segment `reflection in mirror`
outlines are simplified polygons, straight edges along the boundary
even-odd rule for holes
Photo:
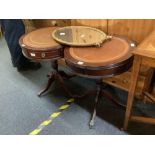
[[[60,43],[73,46],[85,46],[98,45],[102,43],[107,37],[105,33],[102,31],[95,28],[82,26],[67,26],[69,27],[65,27],[57,29],[52,33],[53,38]]]

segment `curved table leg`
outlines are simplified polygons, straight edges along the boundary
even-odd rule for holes
[[[76,75],[69,75],[67,74],[63,71],[59,71],[58,68],[58,61],[56,60],[52,61],[51,60],[51,64],[52,68],[56,71],[52,71],[48,76],[49,80],[48,78],[48,82],[45,88],[38,93],[38,95],[39,97],[45,93],[47,91],[48,91],[54,81],[58,79],[63,86],[63,87],[70,96],[73,96],[69,91],[64,84],[63,79],[64,78],[68,79]]]
[[[97,91],[95,91],[96,93],[95,101],[94,110],[90,121],[89,126],[91,129],[93,127],[95,123],[95,119],[97,111],[97,106],[99,102],[100,97],[103,96],[107,98],[111,101],[113,102],[111,103],[117,104],[115,105],[122,107],[120,108],[125,108],[126,106],[122,104],[113,97],[110,93],[106,92],[102,86],[102,80],[101,80],[97,82]],[[93,90],[92,92],[94,92]]]
[[[66,87],[63,79],[61,75],[60,74],[56,74],[56,78],[59,82],[62,87],[69,96],[73,98],[82,98],[90,94],[95,94],[96,92],[96,90],[91,90],[87,92],[86,93],[81,95],[79,94],[72,94],[68,88]]]
[[[69,96],[74,98],[77,97],[73,95],[65,85],[64,81],[60,74],[56,74],[56,78],[59,82],[61,86]]]
[[[97,106],[99,102],[100,95],[101,91],[101,86],[99,85],[98,84],[97,91],[95,99],[94,110],[92,116],[92,117],[89,123],[89,127],[90,129],[94,126],[95,122],[96,112]]]
[[[39,97],[47,91],[48,91],[48,90],[51,86],[52,84],[55,80],[54,74],[52,72],[49,76],[48,74],[49,77],[48,82],[45,88],[38,93],[38,95]]]

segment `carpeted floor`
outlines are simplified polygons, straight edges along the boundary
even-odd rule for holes
[[[69,98],[65,92],[61,88],[56,82],[49,93],[39,98],[36,93],[46,84],[47,80],[46,75],[50,70],[50,62],[42,62],[42,68],[37,71],[29,71],[21,73],[17,72],[16,68],[12,67],[10,56],[5,40],[1,38],[0,43],[0,134],[3,135],[9,134],[10,135],[26,135],[36,128],[40,123],[48,118],[50,114],[58,110],[58,107],[65,102]],[[124,117],[124,110],[111,104],[110,102],[103,98],[102,99],[98,107],[98,113],[95,126],[93,129],[89,129],[88,123],[90,118],[93,106],[94,100],[94,96],[88,96],[83,99],[75,100],[75,103],[74,103],[51,123],[42,130],[39,134],[42,135],[83,135],[103,135],[105,134],[110,135],[141,134],[155,134],[155,126],[153,125],[137,123],[130,123],[129,130],[126,132],[120,130],[123,125]],[[75,77],[65,81],[68,86],[73,91],[79,93],[83,92],[95,87],[95,80],[79,77]],[[150,105],[143,103],[135,105],[134,112],[150,116],[155,116],[155,105]],[[119,98],[122,103],[126,103],[127,93],[112,87],[108,86],[106,89],[110,91]],[[59,69],[64,69],[61,65]]]

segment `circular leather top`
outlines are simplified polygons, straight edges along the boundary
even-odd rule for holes
[[[35,50],[36,49],[47,49],[51,48],[62,47],[61,45],[54,40],[53,39],[51,33],[52,35],[52,32],[57,28],[55,27],[46,27],[48,28],[44,28],[38,29],[27,34],[22,37],[21,46],[26,48],[30,48]]]
[[[127,40],[120,37],[115,37],[115,36],[109,41],[104,42],[101,47],[67,47],[65,50],[64,55],[65,59],[71,63],[81,66],[95,66],[93,67],[102,66],[118,63],[122,61],[127,59],[132,56],[131,49],[132,49],[130,43],[132,42],[127,41]]]

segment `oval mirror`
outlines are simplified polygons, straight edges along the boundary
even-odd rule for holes
[[[90,27],[82,26],[66,26],[68,27],[59,28],[53,31],[52,36],[56,41],[62,44],[73,46],[91,46],[95,45],[98,46],[108,38],[106,34],[102,31],[98,29]]]

